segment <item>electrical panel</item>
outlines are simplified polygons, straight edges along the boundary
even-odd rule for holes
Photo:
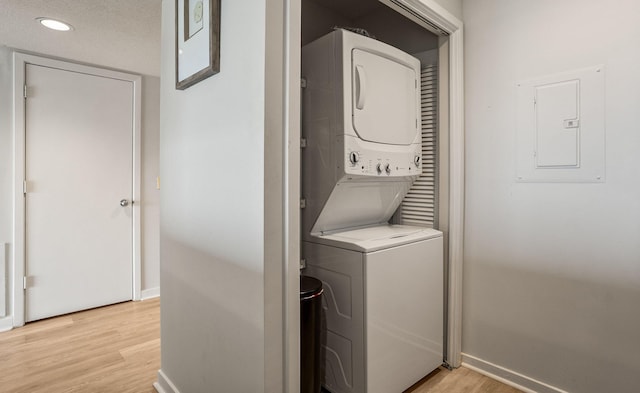
[[[605,177],[605,130],[604,99],[604,67],[599,66],[523,81],[517,83],[517,181],[526,182],[603,182]]]

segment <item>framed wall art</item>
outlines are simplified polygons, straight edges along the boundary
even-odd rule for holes
[[[219,72],[220,68],[220,0],[176,0],[176,89],[183,90]]]

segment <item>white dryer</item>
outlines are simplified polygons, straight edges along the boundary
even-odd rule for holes
[[[326,318],[324,387],[334,393],[387,393],[404,391],[443,363],[443,242],[442,233],[433,229],[394,225],[382,225],[315,237],[313,242],[303,242],[303,252],[307,265],[305,273],[322,280],[324,293],[323,302]]]
[[[420,64],[417,59],[396,48],[376,40],[340,29],[338,29],[302,47],[302,76],[307,83],[302,95],[302,133],[307,145],[302,154],[302,194],[306,201],[306,207],[302,213],[302,237],[359,226],[386,223],[398,207],[413,181],[421,171],[420,92]]]

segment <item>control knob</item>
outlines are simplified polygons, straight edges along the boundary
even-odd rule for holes
[[[359,160],[359,154],[356,152],[351,152],[349,155],[349,161],[354,167]]]
[[[376,170],[378,174],[381,174],[382,172],[382,164],[380,163],[378,163],[376,167]]]
[[[386,164],[385,169],[385,173],[386,171],[387,175],[390,175],[391,171],[391,169],[390,164]]]
[[[414,158],[414,163],[416,167],[420,167],[421,157],[418,155],[417,154]]]

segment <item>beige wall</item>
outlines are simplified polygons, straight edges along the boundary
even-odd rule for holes
[[[8,245],[3,259],[0,255],[0,261],[5,261],[5,266],[0,266],[0,269],[4,269],[4,274],[0,274],[5,280],[0,286],[4,290],[0,291],[0,318],[8,314],[10,307],[10,299],[9,295],[11,288],[9,281],[13,271],[11,267],[12,251],[11,245],[13,236],[12,224],[13,220],[13,191],[13,131],[12,127],[13,111],[12,107],[13,103],[13,84],[12,79],[13,71],[11,50],[4,46],[0,45],[0,242]]]
[[[13,164],[12,160],[13,154],[13,131],[12,127],[13,111],[13,85],[12,78],[13,72],[12,57],[12,53],[10,49],[4,46],[0,45],[0,242],[10,243],[12,236],[12,200]]]
[[[160,192],[156,187],[156,182],[159,172],[160,118],[160,77],[143,76],[142,105],[142,178],[141,190],[142,250],[142,283],[143,297],[157,294],[160,284],[160,244]]]
[[[467,0],[464,4],[465,38],[466,132],[466,197],[463,320],[463,352],[487,363],[492,363],[558,388],[573,392],[636,392],[640,383],[640,314],[637,310],[640,302],[640,134],[637,127],[640,122],[640,50],[640,2],[633,0],[610,1],[600,0],[585,1]],[[515,178],[516,148],[516,81],[592,66],[600,64],[605,66],[606,144],[606,181],[602,183],[516,183]]]
[[[463,0],[433,0],[440,5],[448,11],[454,16],[458,19],[462,21],[463,19]]]
[[[271,155],[271,149],[283,149],[282,128],[267,128],[265,91],[266,45],[265,40],[267,5],[264,0],[222,2],[220,72],[182,91],[175,90],[175,2],[163,0],[162,21],[161,113],[161,280],[162,286],[161,327],[162,365],[158,382],[169,393],[174,385],[180,392],[282,392],[282,318],[268,313],[282,307],[283,297],[274,293],[282,290],[282,283],[272,285],[269,280],[282,281],[282,258],[269,258],[271,244],[281,253],[283,240],[279,237],[282,214],[277,214],[283,198],[270,198],[271,192],[281,192],[282,165],[273,167],[268,157],[281,160],[281,151]],[[270,53],[277,59],[282,47],[281,38]],[[275,99],[268,104],[281,108],[282,100]],[[283,118],[281,110],[271,114],[279,121]]]

